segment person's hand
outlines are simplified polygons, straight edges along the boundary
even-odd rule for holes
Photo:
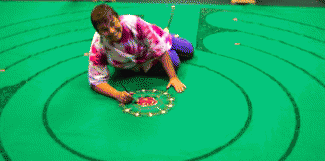
[[[169,84],[167,86],[167,90],[171,85],[174,86],[175,90],[179,93],[185,91],[186,87],[177,77],[173,77],[175,78],[171,78]]]
[[[133,101],[134,99],[132,95],[134,93],[129,93],[125,91],[121,92],[120,91],[117,97],[117,99],[120,103],[124,104],[127,104]]]

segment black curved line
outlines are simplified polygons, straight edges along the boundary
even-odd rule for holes
[[[245,97],[248,107],[248,117],[245,123],[245,125],[236,136],[224,145],[219,147],[208,153],[197,157],[186,160],[187,161],[201,160],[209,157],[216,154],[217,153],[231,145],[239,139],[240,139],[243,134],[245,133],[249,126],[251,122],[253,114],[252,105],[251,101],[248,95],[242,87],[234,81],[221,73],[211,69],[205,66],[203,66],[191,63],[186,62],[182,62],[185,64],[189,64],[200,68],[204,68],[219,75],[220,75],[230,81],[238,88],[239,88]]]
[[[295,146],[299,136],[300,129],[300,115],[298,107],[294,99],[289,91],[278,81],[275,78],[261,70],[254,66],[243,61],[236,59],[223,55],[214,53],[207,49],[203,44],[203,39],[207,36],[207,32],[202,31],[202,36],[197,38],[197,47],[201,50],[206,52],[209,53],[236,60],[253,67],[263,73],[269,77],[278,84],[287,95],[293,105],[295,114],[296,116],[296,123],[294,135],[292,140],[288,148],[285,153],[280,159],[280,160],[284,160],[290,155],[292,151]],[[234,32],[238,30],[236,30],[224,29],[216,27],[213,26],[207,23],[204,18],[208,15],[215,11],[216,10],[211,9],[204,13],[204,9],[201,9],[200,19],[202,19],[202,30],[214,30],[217,34],[220,30]]]
[[[5,150],[2,144],[1,139],[0,137],[0,147],[1,149],[0,150],[1,154],[5,161],[11,161],[10,157],[9,156]],[[2,112],[1,110],[1,112],[0,115]]]
[[[62,22],[48,25],[35,28],[28,30],[23,31],[15,33],[11,35],[9,35],[5,37],[0,37],[1,40],[3,40],[7,38],[8,38],[22,34],[36,30],[42,29],[44,28],[51,27],[59,25],[62,25],[74,22],[79,22],[83,20],[89,19],[88,17],[86,18],[84,18],[71,21],[72,20],[68,21]]]
[[[293,149],[295,145],[299,135],[300,129],[300,116],[297,104],[296,103],[290,92],[285,88],[283,84],[278,81],[272,76],[266,73],[260,69],[252,65],[241,60],[222,55],[211,52],[211,54],[216,55],[217,55],[238,61],[243,63],[254,68],[255,69],[261,72],[277,83],[287,95],[291,102],[294,108],[294,111],[296,115],[296,122],[295,133],[291,143],[285,154],[280,158],[280,160],[284,160],[289,156]],[[52,130],[49,128],[46,116],[46,112],[49,104],[50,102],[50,98],[54,97],[55,93],[59,91],[59,87],[51,96],[47,102],[45,108],[44,106],[43,115],[43,122],[45,127],[49,133],[52,138],[54,137],[54,140],[58,142],[60,145],[68,150],[72,153],[86,159],[91,160],[96,160],[95,158],[89,157],[78,152],[70,148],[63,143],[57,138],[56,137]],[[241,129],[240,133],[239,133],[230,141],[225,145],[218,148],[204,155],[194,158],[188,160],[200,160],[208,157],[215,154],[234,143],[235,141],[239,139],[246,130],[247,129],[249,124],[252,117],[251,118],[252,114],[247,120],[244,128]],[[249,98],[245,91],[243,91],[248,104],[252,108],[251,103]],[[190,63],[185,63],[195,66],[208,69],[208,70],[213,71],[213,70],[210,69],[206,67]],[[242,90],[244,89],[230,79],[226,77],[225,78],[231,81],[240,89]],[[69,80],[63,84],[61,88],[66,84],[72,80]],[[249,114],[252,110],[249,107]],[[223,77],[225,76],[220,73]],[[217,74],[219,73],[215,71],[214,70]]]
[[[7,70],[16,65],[34,56],[37,56],[38,55],[46,52],[49,51],[59,48],[70,45],[75,44],[81,42],[91,41],[93,39],[91,38],[92,39],[87,39],[73,42],[58,46],[45,50],[41,52],[35,53],[37,54],[30,55],[24,58],[19,60],[4,68],[6,70]],[[145,16],[141,15],[137,15],[142,18]],[[36,41],[38,41],[37,39]],[[33,42],[35,42],[34,40]]]
[[[229,146],[240,138],[245,132],[249,126],[252,119],[252,104],[250,100],[248,95],[243,88],[234,81],[233,80],[218,72],[203,66],[192,64],[190,64],[197,67],[204,68],[215,73],[220,75],[228,80],[241,90],[241,91],[245,97],[248,107],[248,117],[245,123],[245,125],[236,136],[227,143],[211,152],[199,157],[190,160],[204,159],[216,153]],[[65,82],[53,92],[46,102],[44,106],[43,113],[43,124],[49,134],[59,145],[73,154],[74,154],[85,159],[87,159],[93,161],[98,161],[98,159],[88,156],[85,155],[71,148],[60,140],[61,139],[57,138],[55,134],[50,127],[48,122],[47,115],[47,111],[50,103],[53,98],[60,89],[70,82],[83,74],[87,73],[89,71],[86,71],[70,79]]]
[[[81,31],[91,29],[93,29],[93,27],[89,27],[87,28],[79,29],[71,30],[64,32],[52,35],[47,35],[49,36],[44,37],[31,41],[24,43],[14,46],[11,48],[1,51],[0,50],[0,55],[4,53],[14,49],[21,46],[33,43],[39,41],[52,37],[60,35],[62,35],[72,32]]]
[[[19,83],[15,85],[4,87],[0,89],[0,92],[5,92],[7,87],[11,92],[14,92],[11,90],[12,88],[16,91],[20,89],[23,86],[30,80],[46,70],[47,70],[57,65],[68,61],[76,58],[83,57],[81,56],[76,56],[63,61],[61,61],[51,66],[40,71],[33,76],[29,78],[26,80],[24,80]],[[14,93],[11,93],[9,96],[7,96],[3,95],[3,98],[1,98],[0,111],[0,118],[2,113],[2,112],[6,104],[6,102],[8,102],[14,94]],[[11,159],[3,146],[3,145],[0,137],[0,150],[2,157],[6,160],[11,161]],[[45,52],[53,50],[57,48],[73,44],[79,42],[83,42],[87,40],[82,40],[76,42],[70,43],[52,48],[36,54],[34,54],[34,56]],[[13,66],[33,56],[33,55],[28,56],[28,57],[14,63],[8,66],[6,69],[8,69]],[[121,8],[135,8],[133,7],[118,7]],[[78,31],[78,29],[76,30],[71,30],[71,32],[76,31]],[[9,25],[2,27],[2,28],[10,26],[11,25]],[[139,16],[143,18],[143,15],[141,15]],[[55,35],[57,35],[64,34],[62,33],[58,34]],[[44,38],[51,37],[52,36],[48,36]],[[40,40],[35,40],[37,41],[32,41],[35,42]],[[7,99],[5,100],[1,100],[3,99]],[[91,39],[87,39],[90,40],[91,42]],[[83,30],[85,29],[80,29]],[[68,32],[63,32],[66,33]],[[14,47],[15,48],[18,46]],[[1,55],[1,51],[0,53]]]
[[[254,24],[254,25],[256,24],[261,26],[265,26],[266,27],[275,29],[285,31],[289,33],[290,33],[301,36],[311,39],[315,41],[316,41],[320,42],[325,43],[325,41],[320,40],[309,36],[304,34],[301,34],[297,32],[295,32],[288,30],[284,29],[271,26],[263,24],[264,23],[256,23],[251,21],[237,20],[240,21],[250,24]]]
[[[262,50],[249,46],[243,44],[239,44],[242,46],[256,50],[269,55],[281,60],[291,65],[300,70],[310,77],[316,81],[324,88],[325,88],[325,84],[320,80],[316,77],[314,76],[304,69],[291,62],[276,55],[272,54],[268,52],[266,52]]]
[[[278,84],[286,94],[290,100],[294,108],[296,122],[294,136],[287,150],[284,155],[280,158],[281,161],[286,159],[291,153],[296,144],[297,141],[299,136],[300,130],[300,124],[301,126],[300,120],[300,116],[299,109],[292,95],[289,91],[282,83],[277,80],[272,76],[268,74],[260,69],[252,65],[241,60],[237,59],[224,55],[219,54],[212,52],[206,48],[204,46],[204,50],[208,51],[208,53],[215,55],[216,55],[234,60],[241,62],[259,71],[270,78],[272,80]]]
[[[93,26],[90,27],[77,29],[71,30],[70,30],[63,32],[51,35],[46,36],[41,38],[39,38],[35,40],[27,42],[11,47],[11,48],[0,51],[0,55],[4,53],[14,49],[21,46],[29,44],[42,40],[52,37],[62,35],[69,33],[80,31],[91,29],[93,29]],[[136,15],[142,18],[145,16],[142,15]],[[5,38],[8,38],[12,36],[12,35],[8,37]],[[54,25],[56,24],[52,24],[52,26]]]
[[[296,119],[297,120],[299,120],[299,127],[300,125],[300,117],[298,109],[296,105],[295,104]],[[298,138],[299,130],[297,132],[297,129],[295,134],[297,134],[297,136],[295,135],[296,138]],[[282,160],[284,157],[284,159],[289,155],[283,155]],[[287,152],[290,151],[289,154],[290,154],[293,148],[293,146],[291,150],[290,149],[289,151],[290,147]],[[294,101],[293,97],[291,101]],[[256,15],[259,15],[257,14],[253,13]],[[267,15],[270,17],[273,17],[271,16]],[[319,29],[322,30],[324,29]],[[285,88],[284,85],[283,87]],[[298,126],[298,121],[297,124]],[[293,143],[292,141],[292,143],[291,146]],[[289,21],[288,19],[287,21]],[[7,27],[6,25],[5,27]],[[2,28],[4,28],[3,26]],[[256,69],[258,69],[257,67]],[[298,112],[298,116],[297,114]],[[1,141],[0,143],[1,145]],[[6,157],[5,159],[7,159]]]
[[[76,155],[85,159],[97,161],[99,160],[85,155],[82,155],[84,154],[78,152],[71,148],[70,148],[66,145],[59,139],[56,136],[49,126],[47,118],[47,110],[51,100],[61,88],[62,88],[68,83],[80,76],[87,73],[88,71],[84,72],[83,72],[77,75],[63,83],[62,85],[55,90],[47,100],[44,106],[43,112],[42,115],[43,120],[43,124],[47,132],[48,132],[52,139],[53,139],[60,145],[65,149],[71,152],[71,153]]]
[[[17,91],[22,87],[29,81],[38,75],[44,72],[49,69],[54,67],[62,63],[78,58],[83,57],[83,55],[79,56],[76,56],[59,62],[42,70],[38,72],[34,75],[30,77],[26,80],[24,80],[19,83],[15,85],[9,86],[12,87]],[[0,141],[0,146],[3,158],[6,160],[11,160],[7,152],[6,152],[1,140]],[[2,105],[1,103],[0,118],[2,113],[2,112],[5,107],[6,104]],[[8,99],[3,102],[8,102],[12,97],[12,95],[15,95],[13,94],[10,96],[6,98]],[[3,88],[5,88],[4,86]],[[1,90],[3,90],[2,88]]]
[[[84,12],[85,13],[87,12],[88,15],[92,10],[93,9],[88,10],[90,9],[86,10],[84,10],[73,12],[68,12],[59,14],[51,15],[43,17],[30,19],[22,21],[17,22],[3,26],[0,26],[0,28],[1,30],[7,27],[17,25],[23,23],[32,21],[45,19],[47,18],[56,17],[69,14],[82,13]],[[124,7],[113,7],[117,9],[122,8],[135,8],[136,6],[131,7],[131,6],[126,7],[126,6]],[[90,18],[90,15],[89,16]]]
[[[20,60],[17,61],[6,67],[5,66],[5,70],[7,70],[16,65],[34,56],[41,55],[39,54],[45,53],[49,51],[54,51],[52,50],[67,46],[79,43],[86,42],[90,42],[92,41],[92,37],[91,39],[87,39],[73,42],[58,46],[56,46],[52,48],[45,50],[29,56]]]
[[[325,60],[325,58],[321,56],[314,52],[306,50],[297,46],[292,45],[281,40],[273,39],[265,36],[243,31],[241,31],[234,29],[225,29],[226,30],[230,32],[239,32],[258,37],[266,38],[265,39],[281,43],[286,45],[300,50],[315,56],[316,57],[320,59]],[[203,19],[209,15],[214,13],[215,12],[220,11],[220,9],[207,9],[203,8],[205,9],[201,9],[201,12],[200,19]],[[218,27],[211,25],[204,20],[202,22],[204,26],[209,26],[209,30],[215,30],[216,32],[221,29],[223,29],[223,28]],[[273,28],[284,31],[288,31],[280,28],[272,27],[269,28]],[[316,40],[321,42],[325,42],[325,41],[318,40],[314,38],[312,38],[312,40]],[[290,32],[288,33],[297,34],[294,32]],[[228,12],[232,12],[232,10],[230,11],[222,10]],[[250,23],[249,21],[244,21],[242,22],[246,22]],[[270,26],[264,25],[262,25],[268,27]],[[257,15],[262,15],[260,14],[254,14]],[[240,13],[242,12],[236,11]],[[271,17],[273,16],[268,16]],[[244,13],[246,13],[245,11]],[[279,17],[278,19],[280,19]],[[297,21],[296,23],[298,23]],[[324,28],[323,30],[325,30]],[[305,37],[307,37],[306,35]],[[203,39],[202,37],[201,39]]]
[[[298,24],[307,26],[312,27],[313,27],[320,30],[325,31],[325,28],[320,28],[322,27],[315,26],[305,23],[303,23],[301,22],[288,19],[277,17],[271,15],[267,15],[258,13],[250,12],[243,11],[241,10],[232,9],[230,10],[224,10],[224,11],[244,13],[247,14],[262,16],[267,17],[272,17],[272,18],[286,21]]]
[[[240,46],[248,47],[249,48],[262,52],[262,53],[267,54],[283,61],[291,65],[300,70],[313,79],[317,82],[323,87],[325,88],[325,84],[320,80],[318,78],[311,74],[306,70],[289,61],[278,56],[262,50],[249,46],[245,45],[242,43],[241,42]],[[203,39],[205,38],[199,38],[201,39],[196,39],[198,40],[197,42],[197,46],[199,46],[199,44],[203,44]],[[200,48],[198,49],[206,52],[212,52],[207,49],[204,49]],[[229,32],[235,32],[238,30],[230,30],[228,29]],[[219,30],[221,29],[216,29],[216,31]],[[320,57],[318,58],[325,59],[321,57]],[[318,57],[319,56],[315,55],[316,56]],[[203,37],[205,37],[204,35]],[[262,35],[261,37],[263,37]]]
[[[291,62],[280,57],[267,52],[263,51],[262,50],[241,44],[241,46],[244,46],[261,52],[272,56],[277,58],[290,64],[298,69],[302,71],[316,81],[323,87],[325,88],[325,84],[320,80],[316,77],[314,76],[304,69],[298,66]],[[204,13],[201,13],[200,18],[203,20],[202,23],[204,27],[208,28],[208,31],[214,30],[216,33],[220,31],[221,29],[230,32],[236,32],[239,30],[226,29],[215,27],[207,23],[204,19],[207,16],[214,13],[215,11],[215,9],[211,9]],[[203,44],[203,40],[207,35],[208,37],[208,32],[202,32],[205,34],[200,37],[202,38],[197,38],[197,49],[207,52],[211,52],[211,51],[204,47],[202,48],[198,46],[204,46]],[[261,37],[274,41],[273,40],[267,37],[254,34],[245,32],[242,33],[244,33]],[[319,56],[312,53],[310,53],[317,57],[323,59],[325,58],[319,57]],[[282,41],[279,41],[290,46],[295,47]],[[203,8],[201,12],[205,10]],[[302,50],[304,50],[303,48]]]
[[[57,23],[52,24],[48,25],[35,28],[28,30],[27,30],[20,32],[14,33],[16,34],[9,35],[5,37],[0,37],[0,41],[1,40],[15,36],[20,35],[18,34],[22,34],[36,30],[48,27],[51,27],[59,25],[63,25],[68,23],[77,22],[84,20],[88,20],[86,19],[90,20],[90,18],[88,17],[86,18],[84,18],[71,21],[71,20],[69,21]],[[122,7],[125,8],[129,8],[127,7]],[[79,13],[77,12],[72,12],[75,13]],[[54,16],[49,16],[52,17],[56,17]],[[83,12],[85,12],[84,10]],[[61,13],[60,15],[62,15]],[[46,18],[48,18],[47,16]],[[23,20],[22,22],[24,22]],[[45,20],[45,17],[44,18]]]
[[[321,56],[314,52],[306,50],[297,46],[292,45],[281,40],[278,40],[270,38],[267,37],[262,35],[258,35],[256,34],[243,31],[239,31],[237,30],[235,31],[247,34],[252,35],[259,37],[265,38],[265,39],[279,42],[286,45],[300,50],[310,54],[320,59],[325,60],[325,58]]]
[[[80,10],[82,11],[72,12],[68,12],[59,14],[51,15],[43,17],[30,19],[26,20],[13,23],[3,26],[0,26],[0,28],[1,30],[7,27],[21,24],[27,22],[35,21],[36,20],[40,20],[48,18],[61,16],[64,15],[78,13],[86,12],[88,13],[92,11],[90,10]]]
[[[225,146],[214,150],[206,155],[196,158],[195,158],[191,160],[195,160],[207,157],[214,154],[219,151],[225,148],[227,146]],[[57,66],[57,65],[75,58],[81,57],[83,56],[76,56],[78,57],[74,57],[67,60],[62,61],[47,68],[39,72],[29,79],[27,80],[29,80],[44,71],[47,70],[52,67]],[[255,68],[261,71],[261,70],[251,65],[240,60],[234,59],[235,60],[242,62]],[[233,139],[227,144],[232,144],[235,140],[236,142],[236,137],[235,139]],[[296,117],[300,118],[299,116],[299,112],[297,108],[295,109],[297,109],[296,114],[297,114]],[[238,133],[240,134],[236,136],[237,138],[237,140],[242,134],[243,133]],[[81,154],[84,158],[86,158],[90,159],[90,158]],[[244,128],[240,131],[242,132],[246,129]],[[291,97],[290,93],[288,94],[289,98]],[[245,128],[248,125],[246,121]],[[46,122],[44,126],[47,127],[48,123],[47,125]],[[283,90],[287,93],[289,91],[285,90]],[[298,134],[297,132],[299,132],[299,128],[296,132]],[[293,98],[291,101],[295,102],[294,101]],[[285,89],[285,88],[283,85],[282,87]],[[296,106],[294,103],[293,105],[296,107]],[[272,78],[276,81],[273,77],[270,78]],[[265,72],[263,73],[267,75]],[[44,118],[43,116],[43,120],[44,122]],[[86,73],[85,71],[83,74]],[[249,120],[252,118],[250,117],[251,118],[247,120]],[[280,83],[281,84],[279,81],[278,84]],[[298,137],[299,136],[295,137],[298,138]],[[232,59],[234,58],[229,58]],[[299,125],[300,127],[300,124]]]
[[[256,67],[252,65],[237,59],[232,58],[224,55],[214,53],[207,49],[203,44],[203,39],[208,35],[208,31],[213,31],[217,33],[221,30],[233,32],[238,31],[236,30],[224,29],[217,27],[215,27],[207,23],[204,18],[208,15],[214,12],[219,11],[218,9],[201,9],[200,15],[201,23],[201,37],[197,37],[197,44],[196,44],[198,49],[212,54],[236,60],[241,62],[254,68],[258,70],[266,75],[278,84],[287,95],[293,105],[295,114],[296,116],[296,123],[294,135],[292,140],[288,148],[285,153],[280,159],[281,160],[285,160],[291,153],[296,144],[297,140],[299,136],[300,129],[300,115],[298,107],[294,99],[289,91],[278,81],[275,78],[261,70]],[[319,79],[314,79],[317,80]]]
[[[294,135],[292,140],[286,152],[285,153],[279,160],[284,160],[290,155],[292,151],[295,146],[299,136],[300,128],[300,115],[298,107],[294,99],[290,93],[281,83],[276,81],[280,86],[287,94],[294,107],[294,111],[296,116],[296,123]],[[313,78],[324,87],[324,84],[315,77],[310,74],[305,70],[295,65],[294,64],[283,59],[280,59],[284,61],[285,61],[301,70]],[[207,12],[204,12],[204,9],[201,9],[201,13],[200,18],[202,19],[213,12],[213,10],[212,9]],[[314,53],[306,51],[306,50],[299,48],[297,48],[301,50],[309,53],[312,54],[317,57],[324,60],[325,59],[321,57]],[[286,20],[286,21],[293,22],[304,25],[313,27],[310,25],[301,23],[290,20]],[[202,50],[206,50],[208,52],[215,54],[204,47],[204,44]],[[222,28],[214,27],[214,30],[218,31]],[[254,15],[266,16],[267,15],[257,14],[255,12]],[[284,20],[286,19],[279,18],[272,16],[268,16],[275,18]],[[203,21],[204,22],[203,24],[207,26],[210,25]],[[203,41],[203,37],[200,39],[196,39],[199,41]],[[248,13],[253,14],[252,12],[244,12],[240,11],[243,13]],[[320,30],[325,30],[325,29],[320,28],[316,27],[317,28]],[[285,44],[286,44],[286,43],[282,41],[278,41]],[[293,45],[287,44],[287,45],[294,47]],[[275,78],[271,77],[269,78],[276,80]],[[270,38],[268,38],[264,36],[264,38],[268,39]],[[197,42],[197,47],[199,43],[200,42]],[[220,54],[216,54],[216,55],[220,55],[221,56]]]

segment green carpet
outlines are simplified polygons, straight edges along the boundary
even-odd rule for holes
[[[175,105],[168,113],[152,117],[136,117],[123,112],[117,101],[92,91],[88,84],[88,57],[83,55],[90,50],[91,41],[95,31],[91,25],[90,14],[93,8],[100,3],[84,2],[0,2],[2,10],[0,37],[0,69],[5,69],[0,74],[0,144],[1,160],[26,161],[73,161],[96,160],[137,161],[180,161],[185,160],[224,161],[269,161],[277,160],[300,161],[318,161],[325,160],[325,129],[325,47],[324,8],[311,8],[246,5],[242,6],[224,5],[203,5],[177,4],[169,32],[178,34],[193,43],[195,49],[194,58],[182,63],[177,75],[187,88],[184,93],[177,93],[173,87],[167,91],[175,98]],[[167,73],[161,73],[157,75],[143,74],[128,75],[128,72],[119,72],[112,67],[108,67],[112,74],[109,83],[118,90],[123,91],[122,83],[129,91],[144,89],[156,89],[165,91],[168,83]],[[163,4],[109,3],[120,15],[127,14],[139,15],[145,20],[163,28],[167,26],[172,4]]]

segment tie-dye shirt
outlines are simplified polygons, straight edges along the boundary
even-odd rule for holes
[[[158,59],[171,48],[172,44],[172,38],[170,34],[164,31],[159,27],[155,25],[149,23],[145,21],[139,17],[134,15],[121,15],[119,18],[122,29],[122,35],[121,42],[117,44],[117,43],[110,44],[106,38],[99,35],[96,31],[93,38],[89,54],[89,66],[88,70],[89,84],[98,85],[102,83],[107,83],[110,77],[110,72],[107,67],[107,64],[117,68],[127,69],[131,69],[135,71],[139,71],[142,69],[146,72],[154,65],[159,61]]]

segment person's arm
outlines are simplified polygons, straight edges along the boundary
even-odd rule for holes
[[[170,79],[168,86],[167,84],[167,90],[172,84],[177,92],[182,92],[184,91],[186,87],[178,78],[176,74],[171,60],[168,52],[167,52],[165,53],[164,53],[160,59],[159,59],[163,66]]]
[[[95,35],[94,39],[92,43],[90,52],[89,53],[89,62],[88,71],[89,81],[92,89],[99,93],[110,97],[117,98],[119,91],[118,91],[106,82],[108,81],[110,77],[110,73],[107,67],[108,65],[107,58],[104,51],[101,46],[103,46],[98,42],[99,37],[98,36],[100,35]]]
[[[118,91],[113,87],[107,83],[102,83],[96,86],[92,85],[92,89],[93,89],[97,92],[103,95],[111,97],[115,99],[117,99],[120,92]]]
[[[92,58],[96,55],[91,53],[91,55],[89,67],[88,72],[89,70],[89,81],[91,84],[91,88],[96,91],[96,92],[106,96],[108,96],[116,99],[120,92],[118,91],[113,87],[107,83],[108,79],[109,81],[110,73],[108,69],[106,64],[97,65],[99,64],[95,65],[93,64],[97,62],[101,62],[97,60],[93,60],[96,58]]]
[[[175,70],[173,66],[173,64],[168,53],[169,52],[165,52],[159,60],[162,64],[164,68],[170,79],[174,78],[178,78],[177,77]]]

